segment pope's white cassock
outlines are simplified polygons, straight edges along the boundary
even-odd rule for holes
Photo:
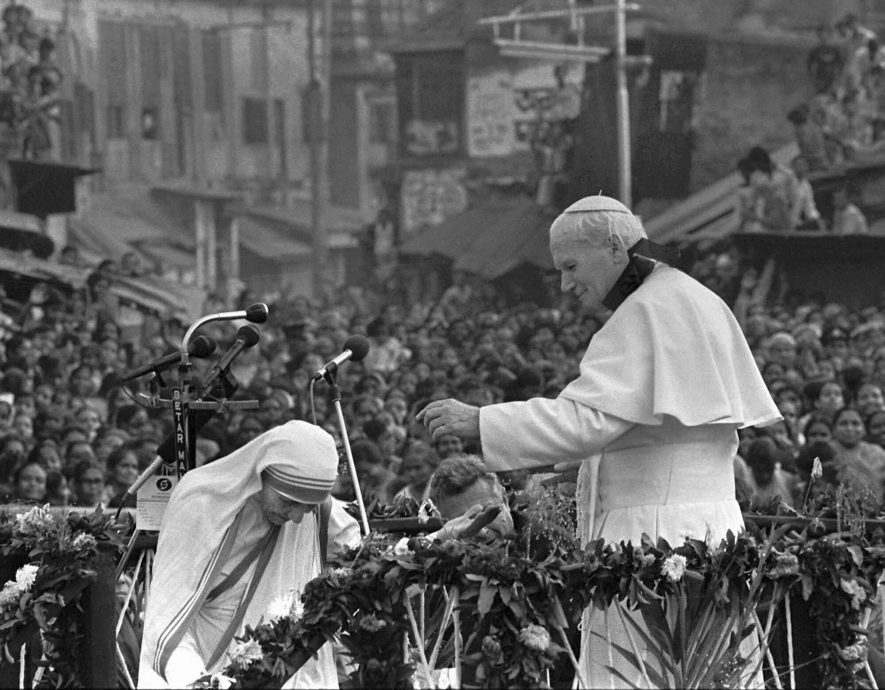
[[[727,305],[708,289],[679,270],[658,263],[642,284],[623,301],[592,339],[581,362],[580,375],[554,399],[538,399],[487,406],[480,410],[480,432],[484,461],[493,472],[582,460],[578,483],[578,529],[582,542],[598,539],[639,543],[644,533],[678,547],[687,536],[719,543],[729,529],[737,533],[743,529],[742,515],[735,498],[733,463],[738,447],[737,428],[770,424],[781,418],[765,386],[745,338]],[[601,624],[585,613],[581,659],[582,673],[592,687],[617,687],[619,682],[605,667],[613,662],[642,686],[641,676],[616,655],[606,639],[588,632]]]

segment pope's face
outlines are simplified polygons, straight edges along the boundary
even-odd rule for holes
[[[289,499],[283,496],[269,486],[263,485],[259,495],[259,501],[266,519],[274,525],[282,525],[289,520],[298,525],[303,519],[305,514],[309,512],[314,506]]]
[[[562,219],[557,219],[551,229],[550,249],[554,265],[561,275],[561,288],[563,292],[574,292],[581,304],[592,310],[602,309],[602,302],[616,282],[626,264],[626,252],[621,251],[617,237],[612,237],[617,246],[613,246],[607,241],[598,244],[576,238],[573,233],[561,228]]]

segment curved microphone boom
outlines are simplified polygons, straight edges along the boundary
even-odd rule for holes
[[[229,312],[224,312],[203,316],[191,325],[186,332],[182,340],[182,349],[186,349],[192,335],[199,327],[210,321],[223,320],[231,320],[244,319],[252,323],[263,323],[267,321],[269,311],[268,306],[264,303],[257,303],[248,307],[244,310]]]
[[[203,385],[203,395],[210,390],[216,379],[224,374],[241,351],[257,344],[260,338],[260,330],[252,324],[246,324],[238,330],[235,343],[230,347],[213,367]],[[173,458],[174,440],[170,434],[157,449],[155,459],[139,476],[136,480],[125,492],[129,495],[135,495],[140,487],[155,473],[164,462],[172,462]],[[197,432],[211,419],[212,414],[197,414],[195,418],[195,424]],[[194,342],[196,343],[203,336],[199,336]]]
[[[366,338],[360,335],[353,335],[346,341],[342,352],[324,365],[321,369],[314,374],[312,378],[313,382],[323,379],[329,374],[335,372],[340,365],[349,360],[356,362],[360,361],[365,358],[370,349],[370,343]]]
[[[184,351],[171,353],[152,362],[132,370],[123,375],[120,380],[125,383],[149,373],[162,371],[181,362]],[[216,342],[208,336],[201,335],[188,345],[186,352],[189,356],[197,358],[205,358],[211,355],[216,349]]]

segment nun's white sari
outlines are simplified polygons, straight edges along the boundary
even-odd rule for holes
[[[255,626],[275,601],[299,596],[305,584],[321,572],[316,510],[306,514],[301,522],[275,527],[264,517],[256,496],[261,488],[261,472],[288,451],[287,444],[303,440],[304,422],[290,422],[268,431],[227,457],[187,473],[175,489],[166,512],[160,533],[145,621],[138,684],[140,688],[181,687],[205,672],[219,672],[229,661],[228,652],[247,624]],[[337,687],[337,674],[331,649],[326,644],[284,687]],[[359,526],[336,501],[332,504],[328,533],[329,549],[359,543]]]

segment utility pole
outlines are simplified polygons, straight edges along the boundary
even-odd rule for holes
[[[329,117],[330,113],[328,92],[330,84],[331,70],[331,0],[322,0],[322,53],[318,56],[317,35],[316,0],[308,0],[308,59],[310,78],[308,91],[310,119],[311,209],[311,224],[313,244],[313,274],[314,300],[322,299],[328,273],[328,239],[325,226],[327,194],[327,149]]]
[[[625,0],[616,0],[615,17],[615,30],[616,108],[617,130],[618,164],[618,176],[620,201],[629,208],[632,206],[631,156],[629,101],[626,71],[626,13]]]

